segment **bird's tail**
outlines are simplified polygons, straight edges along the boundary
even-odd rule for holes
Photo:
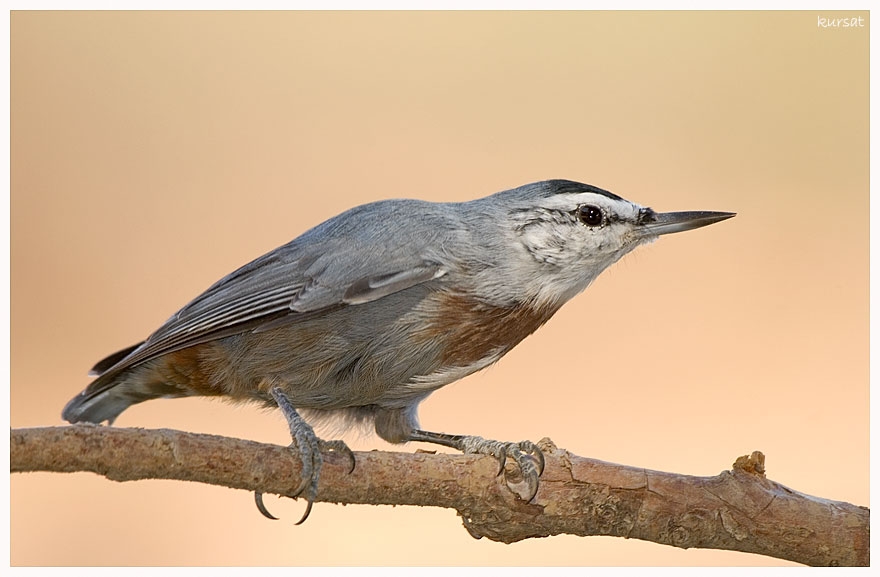
[[[97,424],[106,421],[110,424],[126,409],[131,405],[152,399],[170,396],[183,396],[181,389],[162,381],[148,363],[126,368],[123,361],[138,346],[135,346],[110,356],[95,365],[90,374],[100,375],[80,393],[70,400],[62,411],[62,418],[70,423],[85,422]]]

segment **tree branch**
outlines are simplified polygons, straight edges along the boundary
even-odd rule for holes
[[[471,535],[509,543],[528,538],[560,534],[621,536],[681,547],[715,548],[755,553],[811,565],[869,565],[869,508],[801,494],[764,477],[762,453],[738,458],[732,469],[713,477],[698,477],[653,471],[574,456],[546,439],[539,442],[547,462],[536,498],[529,504],[516,497],[516,467],[508,467],[503,476],[497,476],[497,460],[487,456],[391,452],[357,452],[355,470],[348,475],[349,461],[342,455],[326,452],[317,501],[341,503],[432,506],[456,508]],[[171,479],[202,482],[240,489],[290,496],[300,483],[300,461],[295,452],[283,447],[230,438],[168,430],[149,430],[80,425],[11,430],[10,472],[54,471],[59,472],[91,471],[112,480]]]

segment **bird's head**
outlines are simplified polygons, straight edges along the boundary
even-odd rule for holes
[[[532,299],[541,302],[564,302],[588,286],[602,271],[638,246],[655,240],[662,235],[694,229],[734,217],[734,212],[677,212],[659,213],[595,186],[564,180],[550,180],[527,185],[489,197],[506,215],[504,226],[507,239],[513,239],[518,258],[510,260],[516,270],[512,271],[533,295]]]

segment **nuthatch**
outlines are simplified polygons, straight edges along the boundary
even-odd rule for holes
[[[340,416],[345,423],[372,422],[379,437],[393,443],[420,441],[452,447],[465,452],[495,455],[502,463],[509,457],[521,468],[530,500],[536,492],[544,458],[531,442],[510,443],[419,430],[417,406],[436,389],[493,364],[547,320],[566,302],[587,287],[606,268],[637,247],[662,235],[705,226],[735,216],[726,212],[657,213],[597,187],[565,180],[550,180],[526,185],[465,203],[434,203],[416,200],[388,200],[362,205],[336,216],[221,279],[170,318],[144,342],[107,357],[92,368],[96,379],[64,407],[62,417],[70,422],[111,423],[130,405],[160,397],[218,396],[235,401],[253,401],[282,408],[303,461],[302,487],[309,503],[304,520],[316,496],[322,447],[348,452],[343,442],[321,442],[297,410],[311,420]],[[257,504],[266,515],[258,492]]]

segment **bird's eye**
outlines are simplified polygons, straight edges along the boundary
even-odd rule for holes
[[[576,211],[577,217],[582,223],[590,227],[594,227],[602,225],[604,220],[604,214],[599,207],[592,205],[580,205]]]

